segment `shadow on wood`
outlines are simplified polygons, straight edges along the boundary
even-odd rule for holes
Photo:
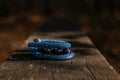
[[[55,31],[53,32],[64,31],[76,31],[77,29],[77,31],[81,29],[78,29],[78,25],[77,27],[76,22],[69,20],[61,18],[50,18],[44,22],[42,26],[39,27],[41,28],[38,28],[37,32],[48,32]]]
[[[15,61],[21,61],[34,60],[38,60],[31,54],[27,54],[19,53],[17,54],[13,54],[6,60]]]

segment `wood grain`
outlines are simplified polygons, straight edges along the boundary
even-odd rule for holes
[[[84,35],[80,32],[50,32],[42,33],[36,32],[38,33],[34,33],[28,37],[28,39],[9,57],[7,61],[0,65],[0,80],[120,80],[119,74],[113,69],[113,68],[106,60],[101,54],[97,48],[95,48],[95,47],[90,39],[85,35]],[[76,53],[74,58],[70,60],[60,61],[52,61],[37,59],[35,59],[27,49],[28,48],[27,44],[35,38],[44,38],[57,39],[64,40],[68,41],[72,43],[72,47],[71,50]]]

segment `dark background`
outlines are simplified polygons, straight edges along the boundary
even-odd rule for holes
[[[94,43],[106,58],[111,65],[120,73],[120,63],[119,65],[120,57],[120,27],[119,29],[120,21],[120,0],[0,0],[0,52],[1,50],[0,57],[0,62],[1,62],[11,54],[16,48],[20,46],[28,36],[30,34],[36,30],[47,18],[58,17],[65,19],[67,19],[77,22],[75,23],[79,26],[79,30],[85,33],[86,34],[91,38]]]

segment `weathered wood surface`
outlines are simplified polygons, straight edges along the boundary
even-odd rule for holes
[[[14,53],[9,57],[9,59],[2,64],[0,66],[0,80],[120,80],[119,74],[113,69],[113,68],[106,60],[101,54],[98,49],[96,49],[90,39],[86,36],[79,32],[49,32],[47,33],[35,33],[31,35],[30,36]],[[28,42],[32,41],[35,38],[39,38],[43,38],[60,39],[68,41],[72,43],[72,51],[75,52],[75,56],[74,58],[70,60],[60,61],[52,61],[36,59],[27,51],[27,46]]]

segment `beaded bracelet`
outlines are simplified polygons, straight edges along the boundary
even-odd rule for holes
[[[32,52],[33,55],[37,58],[49,60],[65,60],[72,59],[74,57],[74,53],[72,52],[68,54],[57,55],[45,54],[44,54],[40,52]]]
[[[74,57],[74,53],[70,51],[71,44],[65,41],[59,40],[44,39],[42,39],[38,38],[40,39],[36,39],[32,40],[35,42],[30,42],[28,43],[29,51],[37,58],[47,59],[54,60],[65,60],[70,59]]]
[[[34,47],[47,48],[63,48],[61,49],[66,48],[70,48],[71,46],[71,44],[65,41],[58,40],[54,40],[44,39],[34,39],[34,42],[31,42],[27,45],[30,47]]]
[[[63,49],[51,48],[52,49],[48,48],[41,48],[33,47],[29,47],[29,51],[32,52],[39,52],[47,54],[59,54],[57,55],[63,54],[67,54],[71,52],[71,50],[69,49]]]

